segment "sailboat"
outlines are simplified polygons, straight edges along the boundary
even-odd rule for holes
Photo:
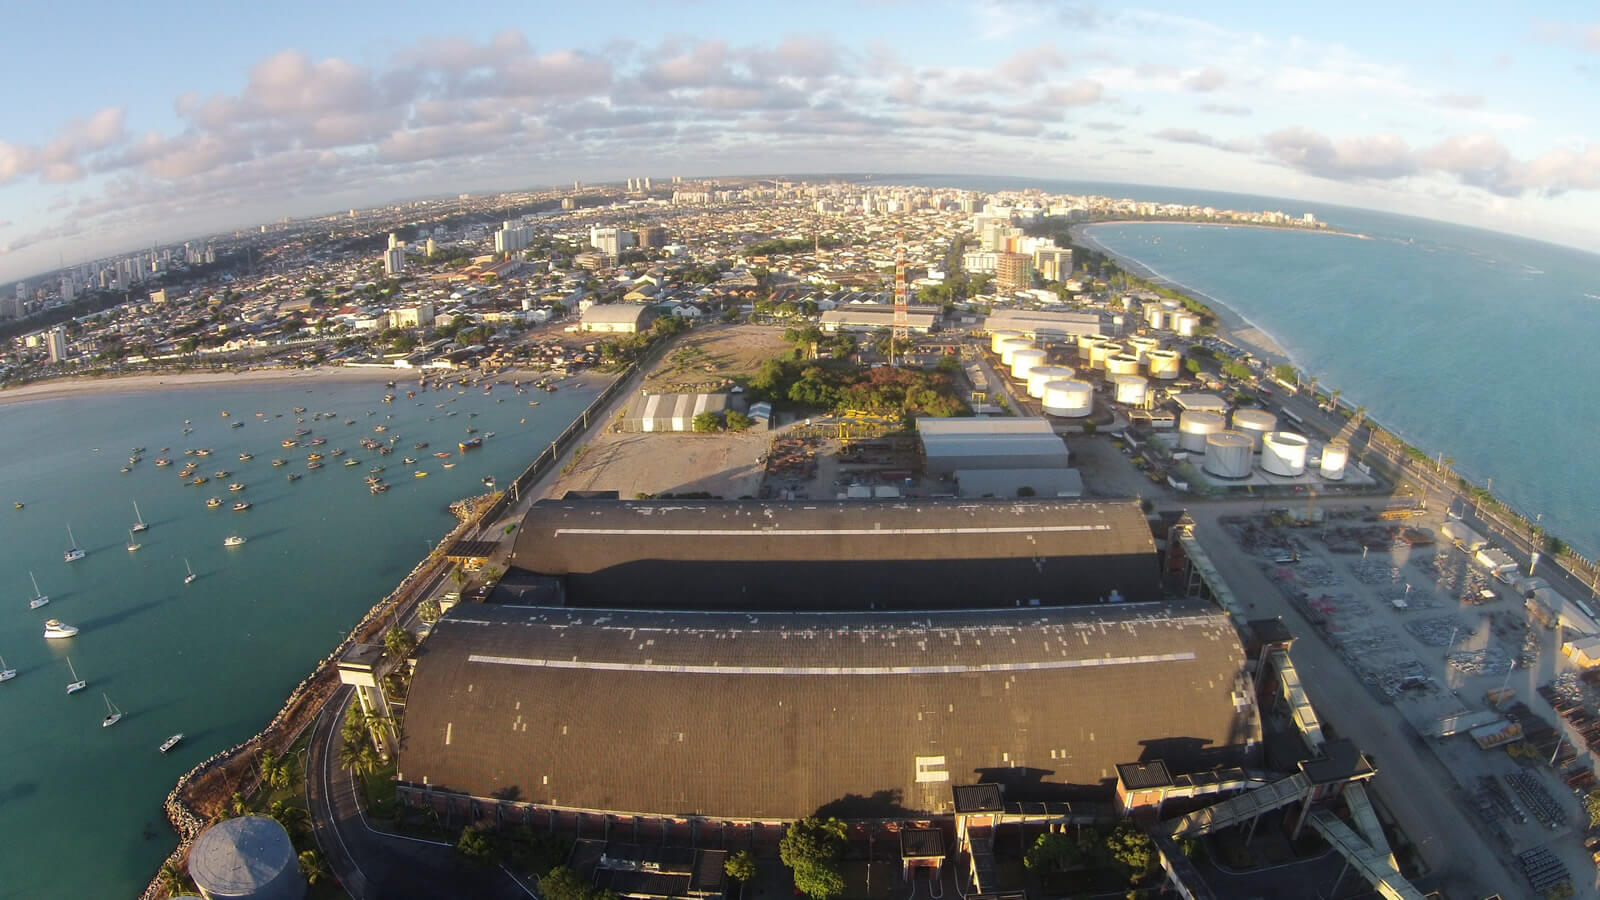
[[[86,680],[79,678],[68,656],[67,661],[68,666],[74,680],[67,685],[66,690],[67,694],[71,694],[86,688],[88,684]]]
[[[130,529],[129,534],[130,539],[126,549],[130,552],[138,551],[143,545],[134,540],[132,528]]]
[[[131,530],[133,532],[142,532],[148,529],[148,525],[144,523],[136,501],[132,501],[136,514],[136,520]]]
[[[37,609],[49,603],[50,598],[42,594],[38,587],[36,579],[30,569],[30,578],[35,589],[36,597],[29,601],[29,606],[30,610]]]
[[[75,538],[69,524],[68,526],[70,544],[69,549],[64,552],[64,561],[71,562],[81,560],[86,556],[85,552],[77,547]]]
[[[0,682],[7,681],[15,677],[17,673],[15,669],[6,666],[2,656],[0,658]]]
[[[107,707],[107,714],[103,720],[102,727],[109,727],[120,721],[123,717],[123,712],[119,709],[110,701],[108,696],[103,693],[102,695]]]
[[[185,558],[186,569],[188,573],[184,581],[186,585],[191,583],[198,577],[193,571],[187,558]]]

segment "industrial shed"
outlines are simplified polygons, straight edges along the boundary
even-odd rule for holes
[[[894,324],[894,311],[892,306],[844,306],[823,312],[819,319],[820,327],[827,332],[850,331],[874,331],[880,329],[891,329]],[[933,331],[938,322],[941,312],[938,307],[917,306],[908,309],[907,324],[910,332],[926,334]]]
[[[916,427],[924,448],[925,471],[930,476],[950,475],[959,470],[1068,468],[1069,454],[1064,440],[1056,434],[1048,421],[1041,418],[919,418]]]
[[[1046,342],[1084,335],[1100,336],[1104,333],[1100,315],[1092,313],[1058,312],[1013,309],[996,309],[985,318],[985,327],[989,332],[1002,331],[1016,332],[1030,340]]]
[[[1008,801],[1105,795],[1121,762],[1158,758],[1176,773],[1245,762],[1260,739],[1241,645],[1227,618],[1210,609],[1172,611],[1151,603],[1078,609],[838,614],[750,614],[620,611],[474,606],[450,611],[419,650],[398,766],[401,797],[411,802],[445,803],[452,795],[506,801],[512,820],[553,821],[530,806],[738,822],[789,820],[819,812],[846,818],[909,818],[952,814],[952,785],[1004,782]]]
[[[564,577],[566,604],[578,607],[723,610],[789,610],[958,609],[1099,603],[1115,594],[1136,602],[1161,598],[1153,536],[1137,501],[1090,502],[1065,500],[957,501],[618,501],[564,499],[535,502],[519,526],[510,564],[515,570]]]
[[[692,430],[695,416],[707,412],[722,415],[730,408],[730,395],[719,393],[701,394],[643,394],[635,399],[621,423],[621,430],[633,432],[683,432]]]
[[[653,306],[629,303],[594,304],[581,313],[581,327],[583,331],[607,333],[636,333],[646,330],[657,316],[658,310]]]
[[[1012,498],[1025,495],[1048,498],[1077,498],[1083,494],[1083,480],[1078,470],[1069,468],[1023,468],[1019,469],[990,469],[958,470],[954,473],[958,496],[965,498]]]

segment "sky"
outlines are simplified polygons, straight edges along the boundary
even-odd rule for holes
[[[849,172],[989,174],[1218,189],[1354,206],[1470,224],[1600,252],[1600,10],[1592,2],[1180,3],[1103,4],[1033,0],[763,3],[680,0],[586,4],[479,0],[466,4],[281,0],[268,4],[78,2],[70,6],[21,0],[7,6],[7,51],[0,60],[0,282],[142,246],[270,221],[420,197],[649,177]]]

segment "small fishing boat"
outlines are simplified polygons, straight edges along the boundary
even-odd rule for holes
[[[323,437],[316,437],[311,442],[311,446],[319,446],[327,443],[327,439]]]
[[[288,448],[296,446],[300,443],[296,440],[290,439],[286,439],[280,442],[283,448]]]
[[[445,451],[441,451],[433,454],[436,458],[445,459],[450,457],[451,453]]]
[[[237,458],[241,461],[248,461],[253,459],[253,454],[246,452],[241,452]]]
[[[323,463],[314,460],[307,463],[307,470],[314,470],[319,469],[323,467]]]
[[[443,468],[447,469],[451,469],[455,467],[456,463],[452,462],[447,462],[443,464]]]
[[[223,469],[214,473],[213,477],[220,480],[231,476],[231,471]]]
[[[200,485],[208,482],[210,480],[205,476],[197,476],[188,483],[192,485]]]
[[[356,466],[360,464],[360,460],[355,458],[349,458],[344,461],[344,466],[349,467]]]
[[[173,461],[169,458],[162,457],[158,459],[155,464],[158,467],[166,467],[171,465]]]
[[[408,457],[404,457],[402,461],[404,465],[413,465],[417,462],[415,459]]]
[[[228,489],[232,492],[240,492],[246,490],[246,484],[237,482],[229,483]]]
[[[378,482],[369,486],[369,491],[374,494],[379,494],[385,492],[389,489],[389,485],[382,482]]]
[[[274,458],[272,461],[272,465],[275,467],[286,465],[287,461],[281,458]]]
[[[319,453],[310,453],[307,457],[308,461],[315,461],[320,460],[324,458],[323,454]]]
[[[330,451],[330,455],[334,457],[338,457],[344,455],[345,451],[340,448],[336,448]]]
[[[414,449],[418,450],[425,449],[429,446],[428,442],[425,441],[414,444]]]
[[[246,543],[246,538],[237,535],[233,535],[226,538],[223,543],[225,547],[234,547],[241,546]]]
[[[206,502],[206,506],[209,508],[213,508],[220,507],[223,502],[221,498],[216,496],[212,496]]]
[[[235,503],[232,506],[233,511],[244,511],[250,509],[252,505],[249,501],[240,501]]]
[[[427,477],[428,473],[422,469],[417,471],[412,474],[416,478],[422,478]]]
[[[292,482],[298,480],[302,477],[299,473],[289,473],[286,477],[289,482]]]

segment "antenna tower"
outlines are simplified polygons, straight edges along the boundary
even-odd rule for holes
[[[909,341],[909,330],[905,247],[902,233],[897,236],[898,243],[896,261],[893,325],[890,357],[892,365],[898,365],[899,344],[903,341]]]

